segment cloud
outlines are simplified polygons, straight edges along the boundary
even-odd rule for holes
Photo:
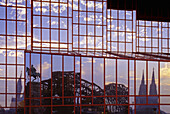
[[[17,8],[17,14],[18,12],[17,17],[17,19],[24,20],[26,19],[24,17],[22,17],[26,15],[26,8]]]
[[[46,72],[50,67],[51,69],[51,64],[49,64],[49,63],[45,61],[42,65],[41,67],[43,72]],[[37,72],[40,72],[40,64],[36,65],[35,64],[35,68],[37,69]],[[48,72],[47,73],[48,75]]]
[[[16,51],[7,51],[10,53],[7,53],[7,56],[12,57],[17,57],[15,56],[22,58],[24,57],[24,52],[21,52],[17,51],[17,55],[16,56]]]
[[[84,62],[83,60],[83,63],[92,63],[92,59],[91,58],[87,58]],[[93,63],[96,63],[96,61],[97,60],[93,59]]]
[[[4,69],[0,68],[0,76],[3,76],[4,74]]]
[[[161,78],[169,78],[170,80],[170,63],[164,63],[164,65],[161,69],[160,67],[160,72]]]
[[[146,38],[141,38],[138,40],[143,41],[150,41],[152,39]]]
[[[58,25],[58,22],[57,21],[53,21],[52,20],[51,25]]]
[[[17,48],[19,48],[22,49],[20,48],[25,49],[26,47],[26,41],[25,37],[17,37]],[[8,39],[7,44],[7,48],[15,48],[16,46],[15,47],[16,42],[16,38],[14,37],[7,36],[9,37],[7,37]],[[0,42],[1,48],[6,48],[5,43],[6,45],[5,41],[6,43],[5,38],[6,37],[0,37]],[[27,38],[27,46],[31,45],[31,38]]]
[[[43,70],[46,70],[50,68],[51,66],[49,63],[45,62],[44,62],[42,66],[43,66]]]
[[[48,12],[48,9],[46,8],[42,8],[42,11],[41,9],[41,8],[35,8],[36,13],[37,12],[41,11],[44,13]]]

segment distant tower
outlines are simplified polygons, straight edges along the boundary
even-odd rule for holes
[[[152,80],[152,81],[150,85],[150,90],[149,95],[157,95],[157,91],[155,82],[154,69],[153,67]]]
[[[152,83],[151,81],[150,88],[149,95],[157,95],[157,90],[155,80],[154,72],[154,68],[153,67],[152,79]],[[148,103],[151,104],[158,104],[158,96],[149,96],[148,99]],[[158,105],[154,105],[151,107],[156,108],[158,109]]]
[[[139,90],[139,95],[146,95],[146,88],[144,76],[144,71],[143,69],[143,73],[141,82]]]
[[[18,95],[17,93],[17,99],[20,99],[20,97],[22,89],[22,84],[21,80],[22,74],[22,70],[21,72],[19,80],[18,78],[17,87],[17,91]]]
[[[143,71],[141,83],[139,89],[139,95],[146,95],[146,86],[144,76],[144,69]],[[136,104],[145,104],[146,102],[146,96],[140,96],[136,97]],[[140,110],[146,107],[143,105],[144,106],[137,105],[136,108],[138,110]]]
[[[16,106],[16,102],[17,102],[17,107],[18,105],[18,103],[24,100],[24,95],[21,96],[22,87],[22,83],[21,79],[22,75],[22,70],[20,76],[20,77],[17,82],[17,99],[13,97],[12,97],[10,106],[13,107],[15,107]],[[12,110],[13,110],[13,108],[9,109]],[[15,110],[14,109],[14,111],[15,111]]]

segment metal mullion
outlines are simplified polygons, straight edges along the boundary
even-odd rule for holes
[[[69,43],[68,45],[69,41],[69,23],[70,19],[68,18],[69,16],[69,3],[68,5],[69,1],[70,0],[67,0],[67,51],[69,51]]]
[[[93,67],[94,69],[93,64],[93,56],[92,59],[92,105],[93,103],[93,97],[94,99],[93,92],[93,78],[94,80],[93,75]]]
[[[51,28],[43,27],[32,27],[35,29],[49,29]],[[57,30],[67,30],[69,29],[57,28],[52,28],[50,29]],[[41,15],[41,17],[42,17],[42,16]]]
[[[73,36],[82,36],[95,37],[103,37],[103,36],[91,35],[83,35],[73,34]]]
[[[73,24],[74,26],[73,21],[73,0],[72,1],[72,52],[73,50],[73,46],[74,48],[73,43]]]
[[[60,32],[61,28],[60,27],[60,0],[59,0],[59,4],[58,2],[59,8],[58,6],[59,14],[58,21],[59,25],[58,34],[58,39],[59,41],[58,40],[59,44],[58,42],[59,53],[60,51],[60,35],[61,37]]]
[[[40,54],[40,89],[39,87],[40,91],[40,106],[42,106],[42,101],[41,103],[42,99],[41,87],[42,75],[42,54]]]
[[[53,77],[52,73],[53,75],[52,69],[53,71],[53,55],[51,55],[51,114],[52,114],[53,110],[53,98],[52,100],[53,92]],[[52,0],[50,0],[50,1],[51,1]],[[50,6],[51,6],[51,5],[50,4]],[[51,11],[51,10],[50,9],[50,11]],[[51,51],[51,50],[50,49],[50,51]]]
[[[162,41],[162,32],[163,34],[162,29],[162,21],[161,23],[161,53],[163,53],[162,50],[163,50],[162,47],[163,42]]]
[[[105,64],[105,57],[104,60],[104,114],[105,114],[106,110],[106,100],[105,102],[106,98],[106,96],[105,89],[106,91],[105,84],[105,69],[106,71],[105,67],[106,69]],[[103,1],[104,0],[102,0],[102,1]]]
[[[126,31],[123,31],[124,30],[119,31],[121,30],[108,30],[106,31],[117,32],[124,32]],[[127,33],[133,33],[131,31],[127,31],[126,32]],[[135,31],[134,33],[136,33]]]
[[[139,29],[140,28],[139,25],[139,19],[138,22],[138,46],[140,46],[139,37],[140,36]],[[138,51],[139,53],[139,49],[138,47]]]
[[[160,69],[161,71],[160,66],[160,61],[158,61],[158,108],[159,112],[158,113],[160,114],[160,78],[161,80],[160,73]]]
[[[135,109],[134,114],[136,114],[136,60],[134,60],[134,89],[135,87],[134,92],[134,97],[135,95],[134,102],[135,106],[134,109],[134,111]]]
[[[129,21],[133,21],[133,19],[122,19],[112,18],[108,18],[112,20],[116,20]],[[128,11],[127,9],[126,11]]]
[[[28,27],[27,22],[27,14],[28,16],[27,12],[27,8],[24,10],[26,10],[25,13],[26,18],[25,16],[26,19],[25,24],[25,32],[26,41],[25,44],[26,42],[25,46],[26,45],[25,49],[27,50],[27,25]],[[26,2],[26,8],[27,6],[27,0]],[[25,108],[23,109],[25,110]],[[25,111],[23,112],[25,113]],[[25,56],[24,55],[24,57],[25,57]],[[24,71],[24,73],[25,73],[25,72]]]
[[[0,7],[10,7],[12,8],[17,6],[10,6],[7,5],[7,4],[5,5],[0,5]],[[16,7],[19,8],[24,8],[31,9],[31,7],[25,7],[27,6],[21,7],[22,6],[18,6]]]
[[[51,15],[51,17],[55,17],[66,18],[73,18],[71,17],[61,16],[57,16]],[[43,17],[49,17],[49,15],[42,14]],[[40,16],[42,15],[34,14],[32,15],[35,16]]]
[[[40,28],[39,26],[40,32],[40,45],[41,49],[40,49],[42,53],[42,28],[43,30],[42,23],[42,2],[44,1],[41,1],[40,4],[41,4],[40,9],[41,9],[40,16]],[[33,28],[35,28],[34,26]],[[33,43],[32,44],[33,46]]]
[[[17,19],[0,19],[0,20],[4,20],[5,22],[5,20],[10,21],[17,21],[15,20]],[[26,20],[16,20],[20,22],[26,22]],[[18,7],[17,6],[17,8],[18,8]]]
[[[77,9],[79,10],[72,10],[75,11],[84,12],[88,12],[93,13],[95,11],[85,11],[81,10]],[[96,13],[103,13],[101,12],[97,12],[96,10]],[[86,0],[89,1],[91,0]]]
[[[110,19],[110,32],[109,30],[110,34],[110,51],[112,51],[112,47],[111,40],[112,35],[111,28],[111,21],[113,20]],[[111,12],[112,10],[110,8],[110,17],[112,16]],[[111,4],[110,3],[110,5],[111,5]]]
[[[16,82],[16,93],[17,93],[17,0],[16,1],[16,15],[15,13],[16,17],[16,29],[15,27],[16,31],[16,38],[15,36],[16,42],[15,40],[16,46],[16,58],[15,56],[16,60],[16,62],[15,60],[16,64],[15,62],[16,66],[16,77],[15,75],[16,79],[14,80],[16,80],[15,84]],[[16,109],[15,110],[16,114],[17,114],[17,95],[15,94],[16,99],[15,103],[15,107]]]
[[[49,25],[49,29],[50,27],[49,32],[50,44],[50,54],[51,52],[51,0],[48,2],[50,2],[49,5],[49,9],[50,7],[49,12],[50,16],[49,17],[50,22]]]
[[[152,26],[146,25],[147,26],[143,25],[137,25],[140,27],[145,27],[156,28],[160,26],[156,26],[150,25]],[[164,27],[162,28],[166,28],[168,27]],[[159,21],[158,20],[158,22],[159,22]]]
[[[81,114],[81,109],[82,103],[81,102],[82,98],[81,91],[81,66],[82,62],[81,59],[82,57],[80,55],[80,114]]]
[[[133,10],[132,13],[132,53],[133,51],[134,47],[133,49],[134,45],[133,43],[134,37],[133,36],[134,32],[133,27],[133,20],[134,22],[133,17]],[[132,8],[133,6],[133,1],[132,3]],[[135,30],[135,32],[136,32],[136,31]]]
[[[64,105],[64,55],[62,55],[62,105]]]
[[[6,31],[5,29],[6,33],[6,51],[5,56],[6,60],[5,61],[6,67],[5,71],[6,69],[6,78],[5,91],[5,107],[7,107],[7,0],[6,1],[6,18],[5,16],[6,22]]]
[[[12,64],[4,63],[0,63],[0,65],[8,65],[8,66],[12,65],[16,65],[16,64]],[[17,64],[19,66],[24,66],[24,64]],[[1,78],[1,77],[0,76],[0,78]]]
[[[22,35],[12,35],[0,34],[0,36],[11,36],[24,37],[30,37],[32,36]],[[9,48],[8,47],[8,49],[9,49]]]
[[[169,22],[168,24],[168,36],[167,41],[168,39],[167,43],[168,47],[167,46],[168,50],[168,54],[169,52],[169,38],[170,40],[169,36],[170,38],[169,31]],[[159,30],[159,29],[158,28],[158,30]]]
[[[26,114],[26,107],[25,109],[26,99],[25,101],[26,97],[26,86],[25,88],[26,82],[26,54],[24,50],[24,94],[23,92],[24,98],[24,114]],[[26,5],[27,7],[27,4]],[[22,77],[21,78],[22,80]]]
[[[125,50],[124,50],[126,54],[126,20],[127,22],[126,17],[126,13],[127,9],[126,11],[126,7],[125,3],[126,5],[126,0],[125,1],[124,5],[125,7],[125,15],[124,13],[125,19],[125,26],[124,24],[125,28]]]
[[[130,91],[129,87],[130,89],[130,80],[129,82],[130,75],[129,77],[130,71],[129,73],[130,69],[129,71],[130,67],[129,69],[130,65],[129,60],[128,61],[128,114],[130,114],[130,95],[129,97],[130,93],[129,91]]]
[[[78,24],[80,25],[86,25],[99,26],[107,26],[102,24],[96,24],[98,23],[94,24],[89,24],[91,23],[88,24],[80,23]],[[74,23],[72,24],[77,24],[79,23]],[[89,13],[87,12],[89,11],[85,12],[85,13]],[[87,10],[88,10],[88,9],[87,8]],[[87,16],[86,15],[86,17],[87,17]],[[87,22],[88,22],[88,21],[87,20]]]
[[[88,25],[89,25],[87,20],[86,23],[86,56],[88,53]],[[85,11],[86,15],[86,20],[88,17],[88,13],[87,0],[86,2],[86,13]]]
[[[119,26],[119,10],[117,10],[117,19],[118,17],[117,24],[117,28],[119,32],[120,27]],[[117,40],[119,43],[119,33],[118,31],[117,34]],[[119,44],[118,42],[117,45],[117,51],[119,54]],[[119,4],[119,3],[118,2],[118,4]]]
[[[96,23],[96,7],[95,9],[96,5],[96,1],[94,1],[94,24],[97,24]],[[96,44],[97,45],[96,41],[96,37],[94,36],[94,55],[96,55],[95,50],[96,52],[96,46],[97,48]],[[97,35],[96,34],[96,26],[94,25],[94,35]]]
[[[31,0],[31,50],[33,50],[33,35],[34,37],[33,32],[33,0]],[[42,5],[42,4],[41,3],[41,5]],[[42,12],[42,9],[41,10]],[[40,21],[40,23],[41,23],[41,22]]]
[[[29,85],[29,98],[30,98],[32,98],[31,93],[32,93],[31,90],[31,61],[32,57],[31,59],[31,52],[30,55],[30,60],[29,64],[30,68],[29,70],[30,74],[29,76],[30,80]],[[31,106],[31,100],[32,99],[29,99],[29,106]],[[29,109],[29,114],[31,114],[31,107]]]
[[[117,65],[117,58],[116,61],[116,105],[118,104],[118,100],[117,96],[118,98],[117,91],[117,80],[118,82],[117,75],[118,77],[117,73],[118,65],[117,67],[118,63]]]
[[[158,50],[157,53],[159,53],[159,20],[158,22],[158,35],[156,39],[158,40],[158,48],[157,46]]]
[[[80,10],[79,12],[80,6],[80,1],[78,1],[78,12],[77,10],[78,14],[78,35],[80,35],[80,25],[79,27],[80,21],[80,14],[79,16]],[[80,50],[80,36],[78,36],[78,54]]]
[[[6,78],[7,77],[0,77],[0,79],[5,80]],[[16,78],[10,77],[7,78],[9,79],[16,79]],[[17,78],[18,79],[25,79],[23,78]],[[1,93],[0,92],[0,94],[1,94]]]
[[[146,104],[148,104],[148,61],[146,61]]]
[[[153,41],[153,36],[152,29],[151,30],[151,46],[152,48],[153,46],[153,42],[152,39]],[[153,49],[151,48],[151,54],[153,51]],[[151,22],[151,27],[152,25],[152,20]],[[146,27],[145,26],[145,28],[146,28]],[[146,41],[145,40],[145,42],[146,42]]]
[[[104,10],[103,5],[103,0],[102,1],[102,54],[103,56],[104,43],[104,36],[103,38],[104,30],[103,24],[104,20],[103,22],[104,12],[103,14]],[[106,29],[107,31],[107,28]],[[105,109],[105,108],[104,107],[104,109]],[[104,110],[104,112],[105,112],[105,111]]]
[[[108,35],[107,35],[107,29],[108,29],[107,19],[108,20],[108,11],[106,7],[106,49],[107,51],[110,51],[108,50],[108,40],[107,40],[107,37]],[[106,1],[106,4],[107,4],[107,1]],[[106,56],[109,54],[106,54]],[[110,5],[111,5],[111,4]],[[107,6],[106,6],[107,7]]]
[[[146,21],[144,21],[144,40],[145,38],[144,47],[145,51],[143,52],[146,52]],[[152,38],[152,33],[151,36]],[[152,43],[151,42],[151,44],[152,44]],[[152,45],[151,46],[152,48]],[[152,51],[151,50],[151,52],[152,52]]]
[[[75,110],[76,103],[76,99],[75,101],[76,97],[75,86],[76,86],[75,81],[75,55],[74,57],[74,63],[73,61],[74,65],[74,114],[76,114],[76,108]]]

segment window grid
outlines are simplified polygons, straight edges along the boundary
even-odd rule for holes
[[[126,111],[137,113],[138,106],[153,105],[158,106],[158,114],[163,110],[168,110],[169,103],[167,99],[170,97],[170,93],[166,90],[164,83],[168,86],[168,82],[162,79],[169,79],[164,75],[168,75],[169,61],[169,22],[161,22],[136,20],[136,11],[120,10],[113,10],[107,9],[107,0],[101,0],[97,1],[91,0],[61,0],[39,1],[35,0],[29,1],[14,1],[0,1],[0,10],[2,10],[0,17],[0,25],[2,25],[0,29],[0,58],[0,82],[1,80],[0,86],[4,87],[0,94],[0,96],[3,100],[0,105],[6,110],[10,109],[14,109],[14,112],[22,111],[25,113],[31,113],[38,107],[40,111],[44,111],[40,108],[45,108],[48,113],[58,110],[58,107],[64,109],[67,107],[76,114],[85,110],[89,110],[93,111],[93,108],[103,113],[115,111],[121,111],[124,107],[128,107]],[[35,97],[31,97],[33,90],[32,91],[33,82],[29,83],[28,80],[33,78],[26,71],[26,67],[31,68],[32,63],[36,68],[40,74],[40,83],[37,82],[37,88],[39,88],[39,96]],[[55,71],[60,74],[61,78],[58,83],[62,84],[61,95],[54,96],[52,83],[55,82],[53,76]],[[155,76],[155,80],[157,91],[157,95],[150,95],[149,89],[151,82],[152,68],[154,68]],[[139,95],[139,86],[141,83],[143,68],[146,85],[146,95]],[[45,65],[49,67],[48,72],[50,81],[45,78]],[[128,91],[124,94],[123,95],[119,93],[119,85]],[[142,97],[146,97],[146,104],[138,103],[138,100]],[[149,104],[150,97],[157,98],[158,102]],[[89,85],[88,96],[82,88],[87,86],[85,85]],[[50,90],[49,95],[45,96],[45,89]],[[61,64],[60,68],[55,66],[56,65],[55,61]],[[21,99],[25,104],[17,104],[22,102],[18,100]],[[119,102],[122,98],[127,102]],[[52,84],[47,88],[47,82]],[[19,86],[21,82],[22,87],[21,92]],[[67,94],[67,91],[71,91],[73,94]],[[72,91],[67,87],[71,86],[73,90]],[[114,24],[115,29],[111,30]],[[71,78],[66,78],[66,76],[71,76]],[[108,94],[111,90],[113,94]],[[102,78],[99,80],[95,77]],[[88,72],[88,76],[84,74]],[[116,86],[113,90],[112,86]],[[101,95],[97,93],[101,91]],[[21,109],[18,105],[22,105]],[[57,10],[52,8],[57,7]],[[123,29],[120,28],[122,24]],[[110,82],[108,81],[111,76]],[[111,34],[117,34],[115,36]],[[33,63],[39,63],[39,65]],[[111,86],[108,84],[114,84]],[[24,100],[20,97],[24,97]],[[68,73],[70,70],[71,74]],[[96,73],[101,73],[100,75]]]

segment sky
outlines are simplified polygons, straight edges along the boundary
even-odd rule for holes
[[[154,44],[156,48],[152,50],[156,52],[161,52],[162,47],[168,48],[168,39],[162,39],[162,44],[159,42],[157,38],[168,38],[168,28],[167,27],[169,23],[165,22],[162,23],[146,21],[146,30],[142,27],[136,28],[137,25],[145,25],[144,21],[137,21],[135,17],[136,13],[135,11],[122,11],[113,10],[111,11],[106,9],[106,2],[97,2],[81,0],[67,0],[59,0],[63,3],[52,3],[50,8],[47,2],[42,2],[42,10],[41,9],[41,4],[34,1],[33,6],[33,25],[34,29],[33,36],[33,41],[41,41],[41,35],[43,42],[50,42],[50,34],[51,36],[51,42],[55,42],[50,46],[53,48],[59,48],[58,42],[60,42],[60,48],[67,48],[68,45],[70,50],[76,50],[80,45],[80,48],[87,48],[93,50],[95,46],[97,50],[104,49],[108,51],[126,51],[131,52],[136,50],[136,44],[140,46],[149,46],[146,50],[148,52],[152,51],[150,47]],[[2,26],[0,29],[0,63],[5,63],[7,55],[7,64],[15,64],[17,58],[17,64],[24,64],[24,48],[30,50],[31,48],[31,10],[28,8],[26,13],[26,1],[29,8],[31,5],[29,0],[17,0],[17,6],[21,6],[17,10],[17,16],[15,7],[7,7],[7,19],[12,19],[23,20],[18,22],[12,21],[7,21],[7,35],[20,35],[20,37],[11,36],[7,36],[7,41],[6,43],[5,30],[5,20],[0,20],[0,25]],[[53,56],[54,58],[52,62],[50,55],[43,55],[41,63],[39,62],[40,55],[36,54],[33,54],[31,60],[32,64],[40,71],[40,64],[42,64],[42,79],[48,79],[51,74],[51,61],[54,65],[52,69],[54,71],[61,71],[62,61],[61,56]],[[117,63],[118,82],[127,86],[128,85],[128,71],[130,78],[130,94],[134,94],[134,61],[130,61],[130,69],[128,70],[128,60],[118,60]],[[170,89],[170,63],[166,63],[160,62],[161,84],[161,94],[170,94],[169,87]],[[93,62],[94,70],[94,83],[98,84],[102,89],[104,86],[104,58],[94,58]],[[106,84],[115,82],[116,70],[115,64],[116,59],[107,59],[105,63],[106,72],[105,76]],[[24,71],[24,66],[18,66],[16,71],[16,66],[12,65],[7,65],[7,73],[5,65],[0,65],[0,77],[5,77],[6,72],[8,77],[20,76],[21,71]],[[82,68],[82,78],[91,81],[92,70],[91,72],[92,64],[92,58],[82,58],[81,66]],[[143,68],[146,79],[146,61],[136,61],[136,94],[138,94],[139,86],[141,81]],[[150,61],[148,63],[148,84],[150,84],[153,67],[155,70],[155,76],[157,85],[158,87],[158,63]],[[65,57],[65,70],[73,70],[73,57]],[[7,82],[7,91],[11,92],[15,92],[15,80],[10,78]],[[49,29],[43,29],[41,34],[41,31],[38,27],[50,28],[50,18],[43,16],[41,21],[40,14],[44,15],[48,15],[51,7],[51,16],[61,16],[60,18],[56,17],[51,17],[51,34]],[[6,19],[6,11],[5,7],[0,7],[0,19]],[[80,72],[80,60],[78,57],[75,62],[77,72]],[[7,6],[16,6],[16,0],[8,0],[7,2]],[[5,83],[4,79],[0,79],[0,85],[2,93],[5,92],[3,87]],[[4,105],[4,96],[2,94],[0,100],[0,104]],[[170,100],[168,97],[160,99],[162,103]],[[42,43],[42,47],[50,47],[49,43]],[[13,95],[8,95],[8,106],[10,105],[10,101]],[[0,0],[0,5],[5,5],[6,1],[4,0]],[[118,46],[116,42],[118,37],[122,43]],[[34,43],[33,45],[39,47],[41,43]],[[18,49],[23,49],[17,51],[11,49],[16,49],[16,45]],[[140,47],[138,51],[143,51],[144,49]],[[136,43],[136,36],[140,37]],[[64,17],[67,16],[72,17],[68,19]],[[125,41],[128,42],[125,49]],[[10,48],[7,51],[2,48]],[[167,52],[167,49],[163,49],[163,52]],[[168,108],[163,109],[170,112]],[[27,55],[26,60],[30,61]],[[58,2],[58,0],[53,0],[51,1]],[[79,32],[80,37],[76,36]],[[24,76],[24,72],[22,72],[22,77]],[[87,7],[88,13],[85,12]],[[78,9],[82,11],[78,13]],[[97,14],[93,12],[97,10]],[[77,25],[79,21],[81,25]],[[151,35],[154,39],[150,39]],[[59,32],[58,28],[62,29]],[[126,16],[126,23],[124,20]],[[119,18],[119,21],[115,20]],[[95,27],[94,24],[98,24]],[[27,25],[27,31],[25,30]],[[145,40],[144,37],[148,37]],[[150,27],[152,24],[153,28]],[[27,35],[27,38],[24,36]]]

